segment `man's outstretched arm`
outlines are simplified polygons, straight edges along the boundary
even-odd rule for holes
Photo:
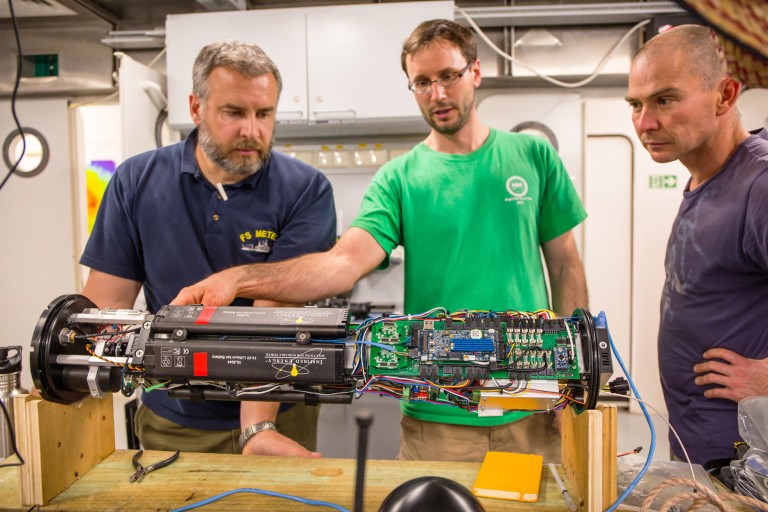
[[[386,253],[374,238],[364,230],[352,227],[346,232],[332,249],[326,252],[311,254],[275,263],[260,263],[234,267],[217,273],[191,286],[182,289],[172,303],[176,305],[201,304],[212,306],[228,305],[237,297],[292,303],[302,303],[328,297],[349,291],[359,279],[375,269],[385,257]]]

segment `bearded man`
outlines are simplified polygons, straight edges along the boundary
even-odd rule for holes
[[[79,263],[91,268],[83,293],[100,308],[131,308],[143,285],[148,310],[154,312],[171,301],[181,289],[219,271],[241,264],[278,261],[331,248],[337,231],[332,189],[324,175],[306,164],[272,150],[276,110],[282,83],[278,68],[257,45],[230,41],[210,44],[200,51],[193,66],[193,91],[190,95],[190,113],[196,127],[182,142],[129,158],[118,168],[108,186],[90,238]],[[318,407],[260,402],[195,401],[170,398],[162,388],[144,393],[136,419],[137,436],[145,449],[315,457]],[[237,299],[230,304],[238,306],[293,305],[285,302]]]

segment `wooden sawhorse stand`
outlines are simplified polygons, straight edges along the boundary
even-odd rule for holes
[[[93,467],[115,451],[112,399],[109,393],[101,399],[88,398],[75,405],[67,406],[45,401],[36,396],[26,395],[14,398],[15,422],[19,450],[28,462],[19,468],[19,482],[22,505],[45,504],[67,488]],[[569,406],[563,413],[562,438],[562,463],[571,488],[571,494],[583,512],[599,512],[616,500],[616,432],[617,411],[615,406],[601,407],[578,414]]]

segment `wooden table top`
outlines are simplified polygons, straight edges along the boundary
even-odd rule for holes
[[[354,502],[355,461],[350,459],[311,459],[188,453],[182,453],[178,460],[170,466],[148,474],[140,483],[129,483],[129,478],[134,472],[131,459],[135,451],[118,450],[101,462],[40,510],[77,511],[165,511],[191,504],[221,493],[240,488],[254,488],[334,503],[352,511]],[[364,507],[366,511],[377,511],[384,498],[398,485],[414,478],[429,475],[446,477],[471,489],[481,463],[425,462],[382,460],[369,460],[367,465]],[[239,492],[199,509],[208,511],[259,510],[300,512],[332,509],[302,504],[291,500]],[[527,510],[545,511],[569,511],[558,487],[546,466],[542,474],[539,500],[536,504],[483,498],[481,502],[487,512]],[[29,510],[20,504],[18,494],[18,471],[16,467],[0,468],[0,510]],[[141,460],[145,465],[167,458],[171,452],[146,451]]]

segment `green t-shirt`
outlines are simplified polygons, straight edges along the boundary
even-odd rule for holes
[[[390,161],[381,168],[366,191],[359,215],[351,225],[370,232],[388,255],[398,244],[405,247],[405,312],[416,314],[441,305],[451,311],[463,308],[530,311],[549,307],[540,252],[541,244],[567,232],[586,218],[586,213],[570,179],[553,147],[544,139],[523,134],[501,132],[492,129],[485,143],[474,152],[464,155],[439,153],[421,143],[408,153]],[[402,402],[403,414],[420,420],[480,426],[500,425],[521,418],[527,413],[509,413],[501,417],[479,417],[455,407],[415,402]]]

